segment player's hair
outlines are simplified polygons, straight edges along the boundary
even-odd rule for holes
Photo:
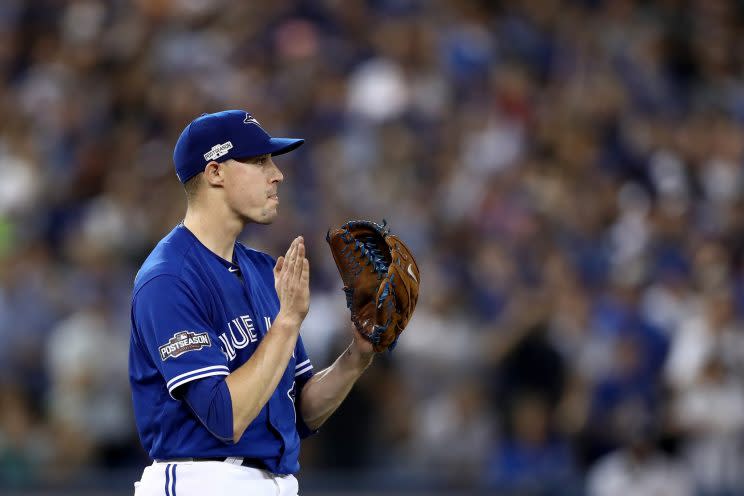
[[[191,201],[195,199],[198,193],[199,187],[202,180],[203,173],[199,173],[190,179],[183,185],[186,195],[187,201],[191,202]]]

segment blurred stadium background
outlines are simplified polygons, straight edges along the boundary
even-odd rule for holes
[[[151,247],[182,218],[185,200],[172,168],[171,149],[183,125],[202,112],[231,108],[249,108],[272,133],[307,138],[307,146],[276,161],[286,174],[280,220],[270,227],[250,227],[243,238],[251,245],[278,255],[296,234],[304,234],[312,266],[312,304],[302,335],[318,369],[349,343],[347,317],[337,272],[323,239],[326,229],[349,218],[387,218],[418,255],[424,284],[417,313],[395,353],[379,357],[334,418],[303,447],[302,494],[450,494],[724,496],[744,493],[744,3],[740,0],[511,0],[336,0],[255,2],[223,0],[1,0],[0,5],[0,233],[0,494],[126,495],[148,461],[134,432],[127,378],[129,296],[134,273]]]

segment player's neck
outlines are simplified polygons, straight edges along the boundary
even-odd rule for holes
[[[196,236],[199,241],[211,251],[225,260],[232,261],[234,246],[235,241],[244,227],[240,221],[236,220],[232,222],[215,222],[215,218],[220,218],[213,213],[202,211],[204,210],[189,207],[183,221],[184,226]]]

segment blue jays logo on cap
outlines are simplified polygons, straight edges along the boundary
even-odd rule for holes
[[[283,154],[293,150],[304,143],[304,139],[271,137],[260,125],[253,115],[243,110],[227,110],[210,114],[203,114],[186,126],[175,145],[173,156],[176,173],[180,181],[184,183],[201,172],[210,161],[222,162],[232,158],[246,158],[269,154],[273,156]]]
[[[253,117],[250,113],[246,112],[244,121],[244,124],[248,124],[253,123],[260,126],[260,124],[255,117]]]

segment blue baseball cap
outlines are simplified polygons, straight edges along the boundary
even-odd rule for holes
[[[190,123],[182,132],[175,146],[173,156],[176,173],[181,183],[185,183],[199,173],[204,171],[206,164],[213,160],[219,162],[233,158],[246,158],[269,154],[273,156],[283,154],[293,150],[304,143],[304,139],[284,138],[275,138],[270,136],[250,113],[242,110],[227,110],[214,113],[201,115]]]

